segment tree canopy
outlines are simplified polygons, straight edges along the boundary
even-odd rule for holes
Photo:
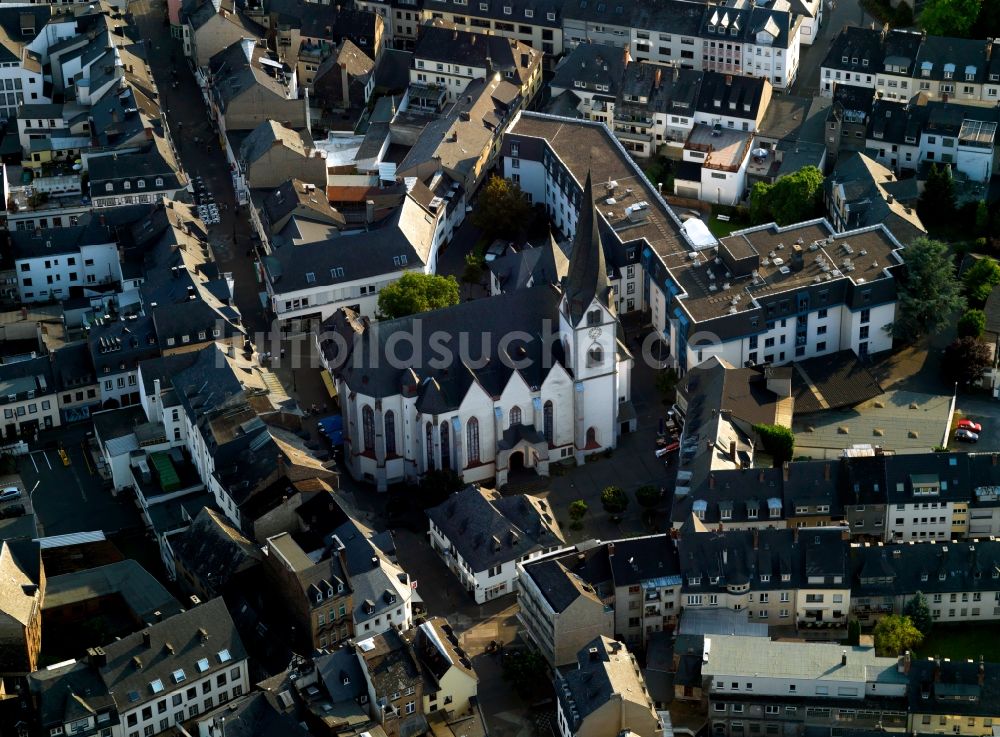
[[[393,319],[454,305],[459,302],[459,286],[454,277],[414,272],[407,272],[398,280],[383,288],[378,297],[378,312],[383,319]]]
[[[480,191],[476,205],[471,217],[472,223],[490,237],[514,238],[518,236],[522,229],[531,219],[531,206],[518,185],[511,181],[494,175],[487,182]]]
[[[909,600],[905,604],[903,611],[904,616],[909,617],[915,627],[925,636],[931,631],[934,623],[932,615],[925,596],[918,590],[915,595]]]
[[[628,506],[629,500],[624,491],[618,486],[611,485],[604,488],[601,494],[601,503],[607,513],[614,515],[619,515],[623,513]]]
[[[970,304],[977,306],[983,306],[995,286],[1000,284],[1000,266],[994,258],[984,257],[976,260],[964,273],[962,278],[967,299]]]
[[[937,333],[950,323],[952,313],[965,307],[965,301],[960,292],[960,285],[955,275],[954,265],[946,245],[939,241],[926,238],[916,238],[906,250],[906,279],[900,288],[898,310],[894,330],[897,336],[907,340],[913,340],[925,334]]]
[[[918,202],[918,214],[922,222],[929,227],[947,224],[954,218],[956,204],[953,179],[950,166],[943,166],[939,168],[936,164],[932,164],[923,191]]]
[[[756,183],[751,191],[750,217],[754,223],[775,222],[779,225],[788,225],[812,218],[819,214],[821,207],[822,186],[824,179],[822,172],[814,166],[807,166],[791,174],[781,177],[772,184],[761,182]]]
[[[753,429],[761,439],[765,452],[772,456],[774,467],[779,466],[792,459],[794,451],[794,435],[788,427],[780,425],[756,424]]]
[[[892,615],[886,615],[879,620],[874,629],[874,638],[877,655],[891,657],[897,656],[908,650],[914,650],[923,640],[923,635],[908,616]]]
[[[930,35],[956,37],[968,37],[980,15],[983,0],[927,0],[919,17],[919,25]]]
[[[985,370],[991,366],[991,355],[988,346],[973,337],[963,337],[955,340],[945,348],[941,363],[941,370],[943,378],[949,382],[956,382],[962,386],[969,386],[979,381]]]
[[[965,337],[980,338],[985,330],[986,318],[985,314],[982,310],[976,309],[968,309],[961,317],[958,322],[957,328],[959,337]]]
[[[647,509],[651,509],[655,507],[659,504],[663,497],[660,489],[653,485],[645,485],[637,489],[635,493],[637,502],[643,507]]]

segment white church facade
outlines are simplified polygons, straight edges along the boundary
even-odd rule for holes
[[[527,468],[547,476],[550,464],[568,458],[582,464],[586,456],[616,447],[620,434],[634,429],[630,381],[633,358],[620,338],[616,298],[609,279],[588,177],[567,275],[560,285],[540,285],[405,318],[373,323],[348,310],[340,310],[324,323],[317,340],[324,365],[335,381],[344,421],[344,460],[352,475],[385,490],[390,484],[416,480],[430,469],[454,470],[466,483],[493,480],[497,487],[505,485],[512,470]]]

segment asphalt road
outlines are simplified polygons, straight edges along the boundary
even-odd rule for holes
[[[792,94],[809,97],[818,93],[820,81],[820,66],[826,55],[832,41],[845,26],[869,25],[873,19],[866,15],[856,0],[823,0],[826,4],[824,22],[813,43],[809,46],[802,46],[800,50],[799,71],[796,81],[792,87]]]
[[[21,458],[19,469],[27,491],[37,487],[31,497],[35,512],[39,536],[49,536],[102,530],[109,535],[123,530],[143,527],[134,501],[129,497],[115,497],[105,488],[100,477],[85,454],[83,445],[88,427],[84,424],[59,429],[60,440],[70,459],[70,465],[64,466],[57,449],[36,450]]]
[[[171,38],[169,26],[164,25],[164,9],[160,0],[136,0],[128,6],[134,16],[142,38],[147,39],[150,45],[149,64],[160,92],[160,101],[170,128],[183,168],[189,177],[201,176],[220,207],[220,223],[209,227],[211,245],[216,260],[222,270],[233,274],[235,281],[235,301],[249,332],[263,331],[269,326],[258,296],[264,287],[257,282],[252,259],[246,253],[251,243],[252,228],[247,212],[236,210],[235,197],[229,167],[218,137],[208,116],[201,93],[178,40]]]

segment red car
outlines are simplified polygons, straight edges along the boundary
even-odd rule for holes
[[[967,418],[959,421],[957,428],[968,430],[977,434],[981,432],[982,428],[981,424]]]

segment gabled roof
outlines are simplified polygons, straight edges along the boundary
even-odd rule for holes
[[[312,140],[307,131],[294,131],[273,120],[267,120],[255,128],[242,142],[239,152],[240,159],[248,164],[253,164],[273,147],[278,145],[299,156],[304,158],[310,155],[312,147]]]
[[[545,502],[526,495],[508,497],[474,486],[468,486],[436,507],[427,510],[428,518],[451,544],[455,552],[476,572],[484,571],[493,566],[518,559],[535,552],[557,546],[563,542],[556,523]]]
[[[172,546],[176,560],[198,581],[216,594],[220,594],[235,576],[255,566],[262,558],[258,548],[229,523],[223,515],[209,508],[204,508],[182,534],[173,539]]]

